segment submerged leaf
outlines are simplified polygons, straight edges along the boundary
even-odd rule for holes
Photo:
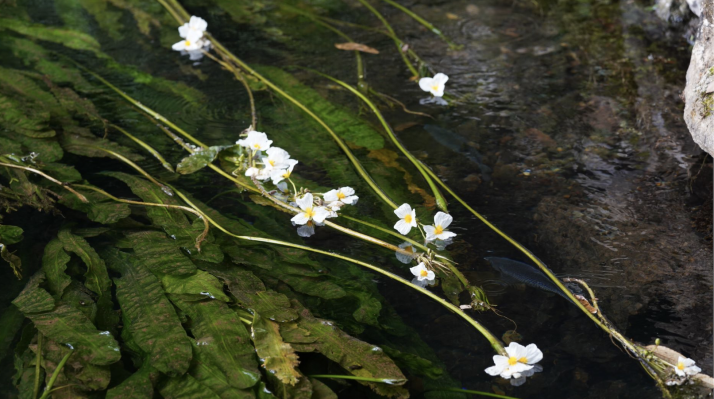
[[[61,297],[65,289],[70,284],[71,278],[65,272],[67,264],[70,260],[70,256],[64,251],[62,243],[58,239],[54,239],[45,246],[42,262],[42,269],[46,275],[48,288],[51,293],[57,298]]]
[[[8,245],[13,244],[19,242],[23,239],[22,234],[23,236],[23,229],[17,226],[7,225],[0,225],[0,242]]]
[[[155,371],[149,364],[149,362],[145,362],[139,369],[120,384],[107,391],[106,399],[152,399],[154,395],[154,391],[152,382],[150,378],[150,374]]]
[[[100,47],[99,43],[92,37],[86,34],[70,30],[46,26],[47,25],[33,24],[19,20],[3,18],[0,21],[0,29],[9,29],[21,34],[39,39],[61,44],[67,47],[79,50],[86,50],[94,52],[98,51]]]
[[[131,334],[135,343],[148,355],[152,366],[164,373],[171,375],[179,375],[185,373],[189,366],[191,358],[191,351],[190,342],[171,304],[165,296],[159,280],[141,264],[140,260],[128,254],[123,253],[117,250],[108,250],[103,253],[113,268],[121,272],[122,277],[114,279],[117,289],[117,298],[122,309],[125,322],[125,327]]]
[[[108,292],[111,286],[111,281],[109,278],[104,261],[99,256],[84,238],[72,234],[69,229],[65,228],[58,233],[58,238],[63,245],[65,250],[76,254],[80,257],[87,267],[87,271],[85,274],[86,279],[85,284],[89,289],[100,295],[109,295]]]
[[[12,269],[15,276],[19,279],[21,278],[22,264],[21,259],[13,253],[9,251],[6,245],[0,242],[0,257],[8,263]]]
[[[20,294],[11,302],[16,306],[26,315],[33,313],[43,312],[52,310],[55,305],[55,300],[48,292],[38,286],[45,280],[45,275],[41,270],[30,278],[26,286]]]
[[[175,299],[172,295],[172,301],[189,316],[191,321],[190,330],[195,339],[201,353],[201,362],[225,375],[228,383],[231,387],[242,389],[254,386],[260,379],[260,374],[254,348],[251,344],[249,333],[241,322],[237,314],[226,305],[214,300],[208,300],[197,302],[191,302]]]
[[[205,167],[210,163],[214,161],[221,150],[227,147],[221,146],[213,146],[203,149],[199,149],[195,151],[190,155],[182,159],[176,167],[176,172],[183,174],[191,174]]]
[[[176,276],[166,274],[160,275],[160,279],[166,293],[171,294],[180,294],[185,299],[189,297],[196,300],[206,299],[207,298],[220,300],[229,303],[230,299],[223,291],[223,284],[215,277],[201,270],[197,270],[193,275]]]
[[[213,392],[204,385],[189,374],[185,374],[184,376],[167,379],[162,385],[159,390],[164,399],[222,399],[217,394]]]
[[[307,379],[298,371],[297,366],[299,363],[297,355],[290,344],[284,342],[279,332],[279,328],[278,324],[262,317],[256,312],[253,319],[252,330],[251,336],[255,345],[255,349],[258,355],[263,361],[262,366],[284,384],[292,385],[296,385],[299,379]]]
[[[142,261],[143,265],[154,273],[158,273],[176,275],[190,275],[197,269],[191,260],[183,254],[177,245],[174,239],[169,238],[165,233],[157,231],[145,231],[128,234],[126,238],[132,243],[134,252]]]

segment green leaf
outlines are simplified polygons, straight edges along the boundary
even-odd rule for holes
[[[262,366],[284,384],[292,385],[296,385],[299,379],[306,379],[296,367],[299,363],[297,355],[290,344],[284,342],[279,332],[279,328],[278,324],[262,317],[256,312],[253,319],[252,330],[251,336],[254,343],[256,352],[263,362]]]
[[[176,168],[176,172],[182,174],[191,174],[207,166],[207,165],[215,160],[218,154],[226,146],[213,146],[205,149],[198,149],[191,154],[180,161]]]
[[[12,269],[15,275],[19,280],[21,277],[22,263],[20,258],[13,253],[9,251],[6,245],[0,242],[0,257],[8,263]]]
[[[116,295],[123,312],[123,317],[127,322],[125,327],[131,334],[135,343],[147,354],[153,367],[162,372],[171,375],[180,375],[186,372],[190,364],[191,358],[191,349],[190,342],[171,304],[165,296],[161,285],[158,279],[134,257],[114,249],[102,252],[113,268],[120,271],[122,277],[114,279],[117,289]]]
[[[0,29],[9,29],[21,34],[43,40],[61,44],[67,47],[79,50],[85,50],[95,52],[99,51],[100,45],[94,38],[86,34],[70,30],[46,26],[47,25],[34,24],[14,19],[0,18]]]
[[[142,264],[154,273],[158,273],[176,275],[191,275],[197,268],[190,259],[184,255],[176,244],[175,240],[171,239],[164,233],[156,231],[143,231],[126,235],[127,240],[132,243],[132,248],[137,256],[142,260]]]
[[[96,158],[115,158],[112,154],[97,148],[98,147],[117,153],[132,161],[142,161],[144,157],[136,153],[130,148],[120,145],[115,142],[95,136],[91,131],[85,128],[76,126],[65,125],[65,128],[59,138],[62,148],[68,152],[78,155]]]
[[[42,262],[42,269],[45,274],[49,291],[57,298],[61,297],[65,289],[70,284],[71,278],[65,272],[67,264],[70,260],[70,256],[64,251],[62,243],[58,239],[54,239],[45,246]]]
[[[315,318],[309,310],[302,308],[300,312],[300,318],[297,323],[300,328],[308,331],[311,337],[316,338],[315,342],[309,343],[291,343],[297,352],[318,352],[342,366],[347,373],[361,377],[387,379],[393,381],[394,385],[390,385],[359,381],[362,384],[370,386],[377,393],[385,396],[408,397],[408,393],[404,388],[395,386],[406,382],[406,378],[390,358],[380,348],[357,339],[348,335],[336,327],[329,321]],[[301,307],[297,301],[293,301],[293,306],[297,308]]]
[[[254,348],[251,344],[250,335],[235,312],[222,303],[214,300],[208,300],[197,302],[177,300],[172,296],[172,301],[191,318],[190,331],[196,339],[196,344],[201,347],[202,362],[220,371],[227,379],[230,386],[240,389],[252,387],[260,380],[260,374]]]
[[[101,391],[105,390],[109,383],[111,378],[111,374],[107,365],[95,365],[88,363],[79,357],[77,351],[69,357],[67,364],[60,372],[54,386],[73,386],[63,389],[59,394],[71,398],[87,395],[82,391]],[[44,339],[42,347],[42,364],[48,377],[52,375],[61,359],[71,350],[66,345],[58,343],[50,339]],[[34,350],[38,350],[35,345]]]
[[[159,390],[164,399],[221,399],[221,398],[189,374],[187,374],[180,377],[171,378],[165,381]]]
[[[260,313],[264,317],[277,322],[286,322],[296,320],[298,317],[297,311],[291,308],[290,300],[283,294],[271,290],[267,290],[261,280],[249,271],[243,270],[233,266],[206,264],[201,265],[203,269],[224,280],[230,291],[237,299],[242,306]]]
[[[108,390],[106,395],[106,399],[152,399],[154,394],[153,385],[150,378],[152,373],[154,371],[147,361],[138,370],[125,380],[118,385]]]
[[[43,335],[64,345],[70,345],[75,348],[76,354],[82,361],[97,365],[107,365],[115,362],[120,359],[119,345],[109,332],[99,332],[87,317],[77,309],[67,305],[60,305],[51,311],[40,313],[24,313],[34,324]]]
[[[0,311],[0,360],[4,359],[24,321],[25,317],[16,306],[8,306]]]
[[[72,209],[86,213],[88,218],[93,221],[104,224],[112,224],[131,215],[131,210],[128,204],[116,202],[97,192],[90,190],[82,189],[78,189],[89,201],[89,203],[82,202],[77,197],[72,195],[63,196],[59,202],[64,205]]]
[[[197,270],[193,275],[176,276],[167,274],[161,275],[159,277],[166,293],[183,295],[183,299],[190,298],[195,300],[208,299],[217,299],[228,303],[230,299],[223,291],[223,284],[215,277],[201,270]]]
[[[189,372],[196,380],[207,387],[222,399],[251,399],[255,397],[252,390],[248,389],[238,389],[232,386],[227,373],[224,373],[214,361],[215,355],[213,355],[214,349],[209,346],[203,345],[197,345],[194,341],[193,350],[193,359],[191,368]]]
[[[63,228],[58,234],[58,238],[63,245],[65,250],[74,253],[79,256],[87,267],[87,271],[85,274],[86,281],[85,282],[86,287],[93,291],[101,296],[107,294],[111,286],[111,281],[109,278],[104,261],[99,256],[86,240],[81,237],[72,234],[68,228]]]
[[[30,278],[26,286],[18,296],[11,302],[20,309],[20,311],[26,315],[33,313],[43,312],[52,310],[55,306],[55,300],[48,292],[38,286],[45,280],[45,275],[41,270]]]
[[[338,399],[337,394],[333,391],[325,384],[317,379],[313,378],[308,378],[312,386],[313,392],[311,399]]]
[[[10,225],[0,225],[0,242],[8,245],[13,244],[19,242],[23,239],[22,235],[23,233],[23,229],[19,227]]]

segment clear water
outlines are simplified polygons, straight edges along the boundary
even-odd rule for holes
[[[561,276],[584,278],[596,290],[602,309],[625,334],[648,345],[658,336],[667,345],[697,360],[705,372],[711,373],[712,350],[711,243],[689,225],[702,201],[692,195],[691,179],[701,161],[681,118],[683,106],[677,95],[683,88],[689,48],[682,28],[668,28],[640,1],[410,1],[409,8],[429,19],[464,48],[450,51],[441,40],[393,8],[380,7],[400,35],[435,71],[449,74],[450,107],[419,103],[426,96],[412,81],[388,37],[350,30],[355,39],[381,50],[380,56],[365,55],[368,82],[377,90],[403,101],[409,109],[434,115],[434,120],[393,110],[385,113],[404,143],[490,221],[527,246]],[[535,342],[544,350],[543,371],[518,388],[484,374],[492,354],[487,342],[470,327],[433,302],[380,279],[380,291],[397,312],[433,348],[449,374],[468,389],[502,392],[518,398],[659,398],[659,392],[643,370],[576,309],[560,297],[518,284],[508,286],[483,258],[493,256],[524,260],[523,256],[454,203],[450,206],[459,240],[450,248],[463,273],[477,285],[482,285],[504,318],[491,313],[472,314],[498,335],[514,328],[513,319],[525,343]],[[248,105],[240,85],[208,60],[195,65],[158,46],[158,41],[129,35],[118,39],[107,36],[85,15],[105,51],[120,61],[156,76],[183,81],[208,95],[203,108],[177,97],[157,96],[140,84],[113,79],[118,86],[211,144],[231,142],[249,122]],[[327,31],[307,26],[306,41],[278,44],[254,26],[236,24],[218,8],[188,4],[188,10],[211,21],[211,32],[240,57],[253,64],[310,66],[354,84],[354,57],[330,47],[337,40]],[[390,254],[372,254],[370,248],[326,233],[315,236],[309,243],[384,262]],[[309,73],[294,73],[334,101],[356,110],[356,100]],[[222,181],[187,178],[177,183],[207,199],[228,187]],[[45,2],[37,2],[33,18],[40,23],[59,25],[63,22]],[[2,308],[23,288],[3,267]],[[361,7],[333,17],[378,26]],[[114,119],[130,125],[137,116],[128,108],[114,110]],[[423,394],[419,376],[412,377],[408,387],[415,398]],[[378,202],[365,194],[358,209],[368,213]],[[224,212],[241,215],[227,200],[213,204]],[[325,171],[311,169],[308,162],[305,171],[314,180],[325,179]],[[379,162],[358,151],[368,168],[381,168]],[[179,147],[161,150],[170,159],[180,158]],[[466,157],[479,153],[490,172]],[[5,381],[13,371],[7,357],[2,368]],[[162,174],[160,166],[145,165],[151,173]],[[43,243],[41,230],[27,235]],[[29,244],[22,249],[27,255],[39,249]],[[339,393],[346,398],[363,394],[346,391]],[[14,217],[38,217],[28,212]],[[425,125],[441,127],[427,131]]]

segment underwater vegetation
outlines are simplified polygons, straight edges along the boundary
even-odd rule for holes
[[[582,279],[560,279],[530,251],[493,225],[463,199],[423,160],[410,152],[382,112],[386,107],[416,113],[369,83],[363,56],[376,54],[369,43],[357,43],[349,36],[352,30],[366,30],[388,38],[410,84],[423,92],[422,105],[459,107],[460,97],[449,93],[449,76],[427,64],[398,34],[380,10],[390,6],[431,32],[450,49],[460,48],[427,20],[394,1],[213,1],[207,7],[199,2],[119,0],[78,1],[56,0],[49,11],[36,4],[0,2],[3,64],[0,68],[0,248],[3,264],[16,278],[6,289],[13,302],[0,316],[1,353],[12,362],[13,375],[6,375],[8,396],[27,398],[260,398],[409,397],[414,391],[431,398],[462,398],[467,393],[509,398],[505,393],[464,390],[429,346],[382,296],[378,282],[422,296],[467,323],[486,345],[479,355],[494,361],[483,373],[483,379],[503,378],[516,387],[548,371],[541,363],[549,351],[535,342],[504,342],[479,318],[487,312],[502,316],[481,287],[469,282],[447,249],[465,223],[448,212],[458,206],[519,250],[536,267],[504,258],[486,258],[502,275],[563,297],[590,323],[632,357],[632,367],[642,367],[665,397],[673,397],[679,387],[708,381],[694,361],[658,345],[646,346],[628,339],[606,318],[593,289]],[[345,41],[337,46],[357,67],[339,78],[316,69],[282,65],[251,57],[251,47],[268,41],[289,54],[294,39],[310,37],[318,27]],[[492,172],[480,152],[459,135],[433,124],[424,128],[438,142],[472,162],[488,182]],[[230,99],[212,98],[202,84],[211,85],[209,74],[234,77]],[[312,79],[328,84],[359,104],[359,113],[328,99]],[[229,117],[211,109],[221,102],[230,104],[230,130],[202,122]],[[374,26],[332,18],[355,6]],[[241,47],[222,39],[238,28],[253,39]],[[352,252],[342,240],[317,246],[314,238],[338,236],[362,249]],[[194,76],[201,84],[186,84],[182,75]],[[158,73],[169,64],[176,72]],[[126,46],[119,53],[112,43]]]

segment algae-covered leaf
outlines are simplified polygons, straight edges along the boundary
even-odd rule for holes
[[[214,361],[214,357],[210,353],[214,349],[203,345],[193,344],[193,350],[194,348],[192,365],[188,373],[202,384],[218,395],[222,399],[251,399],[256,398],[252,390],[256,388],[244,389],[238,389],[231,385],[228,375],[223,372]]]
[[[2,310],[0,317],[0,359],[4,359],[13,342],[15,337],[22,326],[25,317],[16,306],[9,306]]]
[[[8,245],[10,244],[14,244],[22,240],[23,229],[17,226],[7,225],[0,225],[0,242]]]
[[[313,378],[308,378],[312,386],[313,394],[312,399],[338,399],[337,394],[333,391],[328,386],[317,379]]]
[[[207,166],[207,165],[215,160],[219,152],[226,147],[220,146],[214,146],[203,149],[198,149],[188,156],[182,159],[176,167],[176,171],[181,174],[191,174]]]
[[[305,378],[296,367],[299,363],[297,355],[291,345],[283,341],[282,337],[280,336],[278,324],[262,317],[256,312],[253,319],[252,330],[252,336],[257,354],[263,361],[262,365],[268,372],[272,374],[284,384],[293,385],[297,385],[299,378]]]
[[[152,399],[154,394],[153,385],[151,379],[151,374],[155,371],[149,364],[149,362],[145,362],[138,370],[118,385],[108,390],[106,395],[106,399]]]
[[[201,270],[197,270],[193,275],[185,275],[179,276],[164,274],[159,277],[166,293],[175,294],[187,295],[197,300],[209,298],[229,302],[230,298],[223,292],[223,284],[214,276]]]
[[[59,305],[49,312],[25,314],[42,334],[59,343],[72,346],[76,351],[76,355],[85,362],[97,365],[107,365],[115,362],[120,359],[119,345],[109,332],[99,332],[88,318],[78,310],[68,305]]]
[[[81,193],[88,199],[88,203],[82,202],[75,196],[63,196],[60,203],[73,209],[86,213],[88,218],[93,221],[104,224],[112,224],[130,215],[132,211],[127,204],[116,202],[97,192],[88,190],[77,189]]]
[[[45,274],[41,270],[30,278],[26,286],[12,302],[16,306],[26,315],[33,313],[43,312],[52,310],[55,305],[55,300],[48,292],[38,286],[45,280]]]
[[[9,251],[6,245],[0,242],[0,257],[9,264],[12,269],[15,276],[19,279],[21,278],[22,262],[20,258],[13,253]]]
[[[143,231],[129,234],[125,237],[132,243],[132,248],[137,256],[142,260],[142,264],[154,273],[158,273],[176,275],[190,275],[197,269],[188,257],[184,255],[176,244],[175,240],[168,237],[165,233],[156,231]]]
[[[72,30],[57,28],[39,24],[33,24],[23,21],[14,19],[0,18],[0,29],[8,29],[27,36],[39,39],[61,44],[67,47],[79,50],[86,50],[94,52],[98,51],[100,47],[99,43],[92,37],[86,34]]]
[[[144,157],[136,153],[131,149],[104,138],[100,138],[91,133],[89,130],[78,126],[65,125],[65,129],[59,137],[59,141],[64,149],[69,152],[77,155],[96,158],[114,158],[114,155],[101,149],[108,150],[121,155],[132,161],[142,161]]]
[[[116,295],[123,312],[123,316],[128,322],[125,327],[129,330],[134,342],[147,354],[153,367],[162,372],[171,375],[179,375],[185,373],[190,365],[191,357],[191,347],[190,342],[179,320],[173,307],[164,294],[161,284],[157,278],[134,257],[116,250],[105,250],[102,255],[110,262],[112,269],[120,270],[121,278],[114,279],[117,289]]]
[[[208,300],[197,302],[192,302],[176,299],[172,296],[173,302],[188,315],[191,321],[190,330],[202,352],[202,362],[218,370],[227,377],[228,382],[233,388],[242,389],[252,387],[260,380],[260,374],[254,348],[251,344],[250,335],[240,320],[237,314],[226,305],[218,301]]]
[[[45,246],[42,262],[42,269],[45,274],[49,291],[57,298],[61,297],[65,289],[71,283],[71,278],[65,273],[70,257],[63,249],[63,244],[57,239],[53,239]]]
[[[82,391],[103,391],[108,386],[111,376],[108,365],[95,365],[88,363],[79,357],[77,352],[71,354],[66,365],[60,372],[55,382],[59,386],[70,386],[76,389],[70,389],[59,397],[73,398],[82,395]],[[54,372],[62,358],[69,353],[71,349],[67,345],[61,344],[53,340],[49,339],[43,342],[42,349],[42,365],[49,378]],[[34,344],[29,347],[36,352],[37,348]]]
[[[343,139],[358,146],[373,150],[384,148],[384,138],[369,125],[351,113],[319,95],[315,90],[302,84],[294,77],[278,68],[262,66],[255,69],[288,93],[317,115]]]
[[[408,397],[408,393],[404,388],[397,386],[406,382],[406,378],[393,361],[386,355],[382,349],[350,336],[334,326],[332,322],[315,318],[308,309],[302,308],[298,301],[293,301],[293,307],[301,308],[298,326],[305,330],[309,331],[311,337],[317,339],[311,343],[291,343],[297,352],[318,352],[342,366],[346,372],[361,377],[386,379],[392,381],[391,385],[359,381],[361,383],[369,386],[376,392],[385,396]]]
[[[189,374],[185,374],[184,376],[167,379],[158,390],[164,399],[222,399],[219,396]]]
[[[109,278],[104,261],[99,256],[84,238],[72,234],[69,229],[65,228],[58,233],[58,238],[63,245],[65,250],[76,254],[80,257],[87,267],[85,286],[99,295],[107,294],[111,286],[111,281]]]

